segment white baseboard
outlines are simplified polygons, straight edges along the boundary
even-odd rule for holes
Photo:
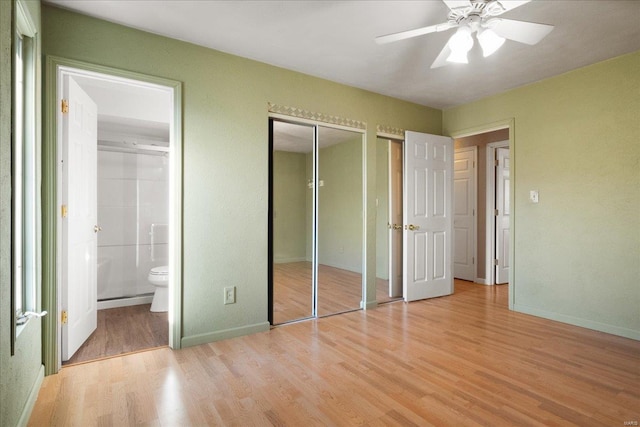
[[[195,335],[181,338],[181,348],[193,346],[222,340],[251,334],[261,332],[267,331],[271,328],[269,322],[264,322],[255,324],[208,333]]]
[[[585,319],[548,311],[532,307],[519,304],[513,304],[513,310],[515,311],[565,323],[611,334],[620,336],[636,340],[640,340],[640,331]]]
[[[36,380],[31,388],[29,395],[22,412],[18,421],[18,426],[27,426],[38,396],[44,377],[44,365],[41,365],[37,376]]]
[[[141,296],[126,298],[122,298],[102,301],[98,301],[97,306],[98,310],[130,306],[146,304],[151,304],[153,299],[153,295],[145,295]]]
[[[487,279],[481,278],[476,278],[474,281],[474,283],[476,283],[484,285],[489,285],[489,283]]]

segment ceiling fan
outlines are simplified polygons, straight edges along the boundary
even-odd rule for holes
[[[554,26],[550,25],[500,18],[499,15],[527,3],[532,0],[443,0],[450,10],[447,22],[439,24],[377,37],[375,41],[379,44],[394,42],[435,32],[441,32],[454,28],[458,28],[456,32],[449,40],[430,67],[437,68],[452,63],[468,63],[467,54],[474,44],[472,33],[477,32],[476,37],[483,51],[484,58],[491,55],[501,47],[507,39],[531,45],[535,45],[553,30]]]

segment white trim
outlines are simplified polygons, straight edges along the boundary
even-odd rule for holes
[[[376,128],[376,133],[379,138],[387,138],[397,140],[404,140],[405,134],[405,130],[403,129],[378,124]]]
[[[485,285],[487,285],[489,284],[487,280],[488,279],[483,278],[479,278],[477,277],[474,281],[474,283]]]
[[[37,26],[34,21],[32,17],[24,0],[15,0],[16,12],[16,29],[21,35],[32,38],[37,34]]]
[[[381,139],[385,139],[389,140],[393,142],[404,142],[404,136],[394,135],[396,134],[383,132],[378,131],[376,134],[377,138]]]
[[[495,285],[495,268],[493,261],[495,254],[495,224],[493,211],[495,208],[495,188],[496,184],[495,177],[495,173],[496,167],[494,161],[497,148],[509,148],[509,140],[496,142],[487,144],[486,149],[486,205],[485,203],[486,211],[486,230],[485,234],[486,238],[486,250],[485,269],[486,281],[488,285]]]
[[[551,312],[530,306],[515,304],[512,309],[519,312],[560,322],[590,329],[620,336],[636,340],[640,340],[640,331],[613,325],[567,315]]]
[[[38,371],[38,374],[34,383],[33,383],[17,424],[18,427],[27,426],[34,407],[37,400],[40,389],[44,379],[44,365],[41,365]]]
[[[207,333],[189,336],[182,338],[181,343],[181,348],[214,342],[226,339],[233,338],[256,333],[261,332],[269,331],[271,326],[268,321],[255,324],[249,325],[223,330]]]
[[[153,295],[147,295],[143,296],[139,296],[127,298],[121,298],[109,300],[102,301],[98,301],[97,306],[98,311],[99,310],[131,306],[139,305],[148,304],[152,303]]]
[[[181,348],[182,266],[182,88],[180,82],[153,76],[56,57],[50,57],[55,69],[55,111],[57,151],[56,158],[57,167],[56,174],[56,207],[61,205],[61,188],[59,184],[61,151],[62,116],[59,107],[62,98],[64,75],[79,76],[126,84],[139,87],[168,92],[171,98],[172,113],[170,117],[170,145],[171,151],[169,195],[171,209],[169,215],[171,245],[169,249],[170,280],[169,299],[169,347],[175,349]],[[58,314],[61,310],[61,239],[57,239],[56,256]],[[61,323],[56,319],[57,338],[55,345],[58,354],[56,372],[61,368]],[[61,218],[57,215],[57,235],[61,236]]]

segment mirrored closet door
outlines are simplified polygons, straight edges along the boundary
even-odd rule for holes
[[[310,124],[296,123],[270,119],[271,160],[270,165],[270,320],[273,325],[360,309],[363,291],[363,133]]]

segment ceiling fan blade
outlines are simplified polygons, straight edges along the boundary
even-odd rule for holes
[[[448,22],[444,23],[420,28],[376,37],[375,40],[377,44],[383,44],[397,41],[415,37],[435,32],[445,31],[457,25]]]
[[[534,23],[501,18],[497,18],[495,24],[491,27],[499,36],[515,41],[531,45],[535,45],[553,30],[554,26],[552,25]]]
[[[449,62],[447,62],[447,59],[451,53],[451,49],[449,47],[447,42],[444,47],[436,58],[432,64],[430,68],[432,69],[441,67],[449,64]]]
[[[518,7],[527,3],[531,2],[531,0],[500,0],[502,1],[498,1],[504,10],[504,12],[514,9]]]
[[[443,1],[447,6],[450,9],[454,9],[464,7],[469,7],[471,4],[470,0],[443,0]]]

